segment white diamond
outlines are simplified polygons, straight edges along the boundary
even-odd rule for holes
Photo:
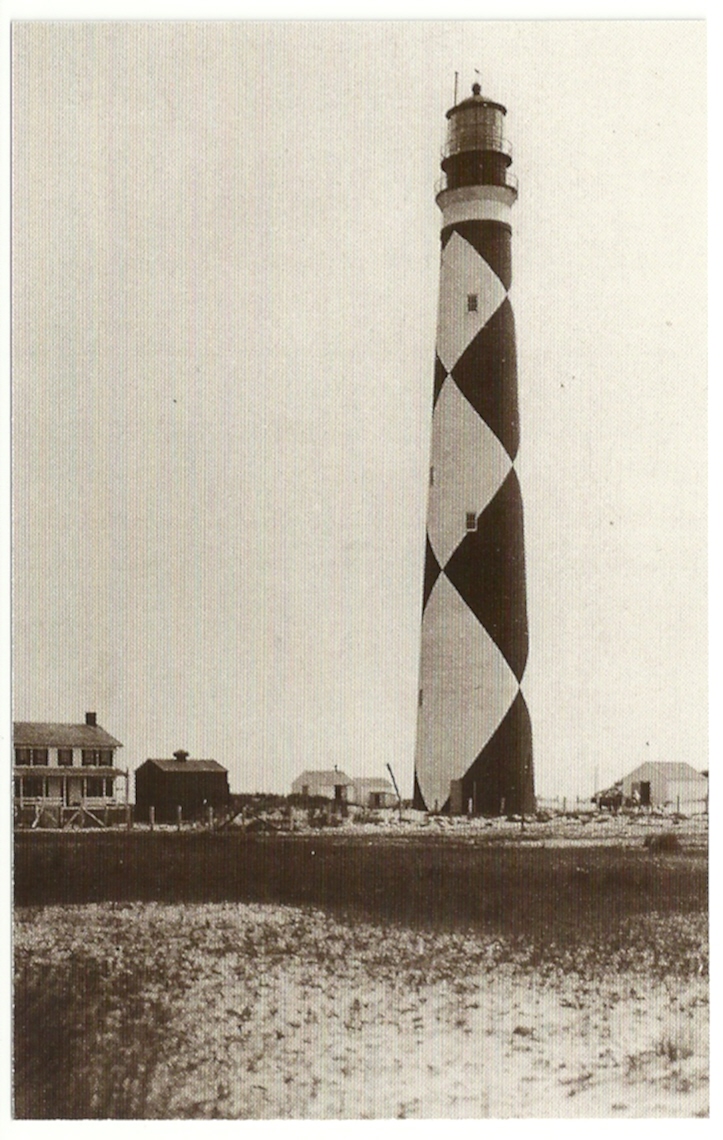
[[[438,321],[437,352],[446,370],[450,372],[466,348],[507,297],[504,285],[477,251],[455,231],[442,251]],[[468,299],[473,294],[477,299],[477,311],[469,311]]]
[[[496,731],[519,691],[519,685],[501,652],[444,574],[438,577],[423,614],[420,677],[422,697],[419,709],[415,768],[420,789],[428,809],[441,808],[450,794],[450,782],[464,775]]]
[[[431,545],[440,566],[444,567],[466,532],[466,516],[469,511],[478,515],[484,510],[506,478],[512,464],[507,452],[496,436],[463,395],[452,379],[448,378],[443,385],[433,412],[430,462],[435,474],[429,490],[427,527]]]

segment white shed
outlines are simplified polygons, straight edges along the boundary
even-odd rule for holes
[[[292,783],[292,794],[308,797],[321,797],[339,802],[354,802],[354,781],[343,772],[335,768],[328,770],[305,770]]]
[[[355,778],[354,783],[354,802],[359,805],[370,808],[384,808],[397,806],[397,798],[390,781],[384,778]]]
[[[658,762],[646,761],[622,779],[623,800],[639,799],[641,806],[663,807],[668,806],[689,814],[706,811],[708,798],[708,779],[685,762]]]

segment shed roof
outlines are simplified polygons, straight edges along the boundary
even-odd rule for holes
[[[15,746],[24,747],[42,747],[117,748],[122,747],[121,743],[99,726],[95,725],[42,722],[13,722],[13,741]]]
[[[353,785],[354,781],[343,772],[335,769],[328,770],[304,770],[295,782],[301,781],[310,783],[317,782],[335,785]]]
[[[173,758],[149,758],[145,763],[155,765],[164,772],[179,773],[228,772],[222,765],[213,759],[181,760]]]
[[[388,779],[382,778],[363,778],[354,779],[354,784],[358,789],[368,791],[390,792],[394,790],[391,783]]]
[[[686,762],[646,761],[627,774],[628,777],[647,767],[651,767],[658,770],[669,779],[676,780],[691,780],[706,779],[703,775]]]

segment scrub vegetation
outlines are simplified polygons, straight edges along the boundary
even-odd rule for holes
[[[679,851],[610,847],[528,848],[518,843],[457,842],[453,837],[365,838],[113,833],[17,836],[15,956],[15,1115],[24,1118],[169,1118],[589,1116],[693,1116],[707,1112],[707,867],[705,849],[682,842]]]

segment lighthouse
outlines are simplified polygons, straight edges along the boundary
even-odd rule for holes
[[[528,636],[522,498],[515,465],[519,443],[515,328],[511,300],[511,210],[517,196],[517,181],[511,170],[511,148],[504,135],[506,107],[483,96],[477,83],[471,95],[447,111],[448,128],[442,163],[443,178],[436,200],[441,212],[441,262],[429,474],[426,547],[424,573],[414,799],[416,808],[491,815],[526,812],[535,809],[531,723],[521,686],[528,655]]]

